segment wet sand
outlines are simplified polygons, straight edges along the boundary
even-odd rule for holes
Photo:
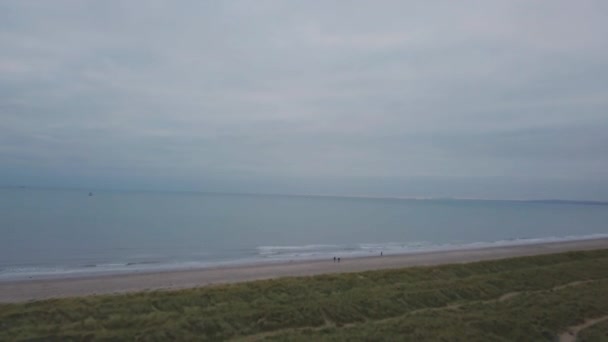
[[[137,273],[46,279],[40,279],[0,282],[0,302],[19,302],[54,298],[131,292],[150,290],[168,290],[198,287],[213,284],[231,283],[273,278],[362,271],[417,266],[472,262],[522,256],[556,253],[568,251],[600,249],[608,248],[608,239],[589,240],[547,243],[529,245],[415,253],[342,259],[340,263],[335,263],[332,259],[324,260],[288,262],[200,269],[165,271],[150,273]]]

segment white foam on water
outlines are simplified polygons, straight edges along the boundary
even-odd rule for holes
[[[330,251],[335,250],[341,248],[340,245],[324,244],[309,244],[311,245],[289,246],[257,246],[258,254],[264,256],[281,255],[299,253],[313,253],[319,251]]]
[[[314,245],[292,246],[264,246],[258,247],[260,256],[271,259],[296,260],[331,258],[334,256],[345,257],[356,257],[380,254],[390,255],[439,251],[459,250],[527,245],[556,242],[579,241],[589,240],[603,238],[608,238],[608,234],[591,234],[593,235],[554,237],[532,238],[519,238],[493,241],[463,242],[456,242],[441,244],[436,244],[426,241],[404,242],[372,243],[364,243],[349,245]]]
[[[590,235],[556,237],[520,238],[492,241],[466,242],[456,242],[441,244],[435,244],[425,241],[374,243],[344,244],[315,244],[280,246],[259,246],[247,255],[240,254],[240,256],[223,260],[204,259],[180,261],[144,261],[92,263],[75,266],[65,266],[61,265],[51,266],[46,265],[42,266],[33,265],[7,266],[0,267],[0,281],[6,281],[30,279],[76,277],[86,275],[116,274],[186,269],[199,269],[215,267],[244,265],[251,264],[330,259],[334,257],[360,257],[383,254],[388,255],[395,255],[425,252],[459,250],[528,245],[556,242],[581,241],[604,238],[608,238],[608,234],[594,234]]]

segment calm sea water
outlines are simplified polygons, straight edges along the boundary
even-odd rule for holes
[[[399,253],[423,250],[463,248],[474,246],[516,244],[608,236],[608,205],[596,205],[494,201],[418,200],[277,196],[97,191],[90,197],[87,191],[63,190],[0,189],[0,280],[47,276],[81,275],[87,273],[144,271],[148,270],[212,266],[222,264],[323,258]]]

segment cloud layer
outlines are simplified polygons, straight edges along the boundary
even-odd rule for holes
[[[269,192],[337,193],[415,196],[534,197],[564,197],[608,199],[608,36],[608,4],[604,1],[471,1],[455,2],[355,1],[143,1],[3,1],[0,6],[0,176],[6,185],[24,184]]]

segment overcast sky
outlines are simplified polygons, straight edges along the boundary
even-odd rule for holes
[[[608,199],[608,1],[594,1],[232,1],[1,1],[0,6],[0,183],[4,185],[31,185],[106,188],[413,196],[452,196],[456,197]]]

